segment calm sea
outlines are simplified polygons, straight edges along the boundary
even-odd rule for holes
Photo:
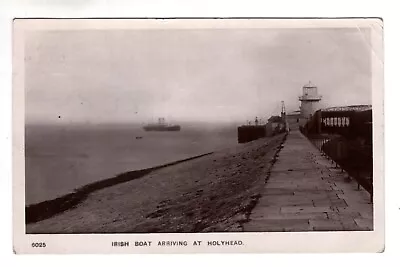
[[[26,147],[25,153],[26,157],[26,201],[27,205],[55,198],[70,192],[79,187],[92,182],[112,177],[123,172],[151,167],[213,151],[237,145],[236,126],[213,127],[208,126],[184,126],[180,132],[144,132],[140,126],[112,125],[102,125],[90,126],[86,125],[64,126],[58,126],[28,125],[26,129],[25,139]],[[141,135],[142,139],[135,139]]]

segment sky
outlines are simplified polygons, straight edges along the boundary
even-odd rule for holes
[[[255,117],[266,118],[280,113],[281,101],[285,102],[287,112],[298,110],[300,105],[298,98],[302,92],[302,86],[310,81],[317,86],[322,99],[321,107],[340,106],[358,104],[371,104],[371,74],[369,37],[368,32],[357,28],[341,29],[227,29],[101,30],[31,31],[25,39],[25,63],[26,123],[137,123],[154,122],[159,117],[164,117],[170,122],[188,121],[215,122],[244,122]]]

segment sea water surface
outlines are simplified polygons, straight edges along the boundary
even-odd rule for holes
[[[58,197],[71,192],[75,189],[92,182],[113,177],[118,174],[129,171],[152,167],[229,147],[237,144],[236,127],[231,125],[222,126],[198,125],[183,125],[182,130],[178,132],[146,132],[138,125],[27,125],[25,129],[25,155],[26,205],[32,204]]]

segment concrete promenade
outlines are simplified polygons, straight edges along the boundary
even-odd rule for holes
[[[289,133],[282,149],[278,155],[277,161],[272,168],[270,177],[257,204],[249,217],[250,221],[243,225],[244,231],[324,231],[353,230],[351,231],[373,230],[373,206],[370,202],[370,195],[362,187],[359,191],[356,181],[349,179],[347,174],[338,169],[315,148],[299,131],[295,130]]]

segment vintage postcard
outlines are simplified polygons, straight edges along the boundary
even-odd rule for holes
[[[14,19],[13,26],[13,199],[14,251],[18,253],[198,253],[307,252],[378,252],[384,250],[383,103],[383,21],[377,19],[176,19]]]

